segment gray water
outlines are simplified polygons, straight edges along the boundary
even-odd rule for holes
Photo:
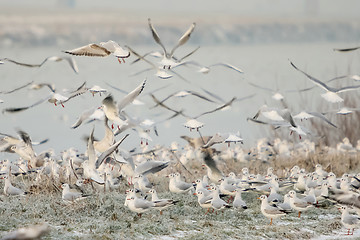
[[[159,122],[173,114],[163,108],[148,109],[155,104],[146,93],[162,86],[171,85],[154,94],[160,99],[178,90],[192,90],[203,93],[200,86],[228,100],[235,96],[242,97],[252,94],[256,94],[254,98],[233,104],[230,110],[217,112],[198,118],[206,125],[199,131],[204,135],[212,135],[218,132],[223,133],[239,131],[245,142],[245,147],[250,147],[257,139],[268,135],[269,127],[256,125],[246,121],[246,117],[252,117],[262,105],[279,106],[277,102],[271,98],[271,92],[257,89],[247,84],[248,81],[277,90],[284,94],[291,110],[295,113],[305,107],[309,110],[315,110],[319,106],[331,109],[337,106],[326,103],[321,97],[322,90],[318,88],[302,94],[284,92],[288,90],[312,86],[312,83],[290,66],[289,59],[315,77],[325,80],[339,75],[359,73],[359,53],[334,53],[333,48],[356,45],[347,43],[332,42],[325,43],[283,44],[215,46],[203,46],[190,58],[206,65],[218,62],[227,62],[240,68],[246,73],[242,74],[220,67],[213,68],[208,75],[200,74],[194,69],[185,67],[175,70],[189,80],[190,84],[175,76],[167,80],[161,80],[154,76],[153,71],[130,77],[131,74],[148,67],[146,63],[129,64],[134,57],[129,58],[126,64],[119,64],[114,57],[98,58],[76,57],[80,72],[76,74],[69,68],[66,62],[55,63],[49,62],[41,68],[27,68],[7,63],[1,66],[0,75],[2,82],[1,90],[9,90],[30,81],[54,83],[57,89],[74,89],[86,81],[89,87],[96,84],[108,89],[119,102],[124,95],[106,86],[105,81],[129,92],[138,85],[143,79],[148,78],[145,90],[140,96],[140,100],[147,104],[142,106],[129,105],[126,110],[132,117],[149,118]],[[36,148],[38,152],[52,147],[56,152],[72,147],[85,151],[87,143],[81,139],[90,133],[94,124],[81,125],[77,130],[70,128],[82,111],[100,105],[104,96],[94,96],[87,93],[69,101],[64,108],[46,102],[36,107],[20,113],[1,115],[1,132],[16,136],[16,129],[21,129],[29,133],[33,140],[50,138],[49,142]],[[158,125],[159,136],[151,135],[153,141],[150,146],[158,144],[168,146],[174,141],[186,144],[179,136],[184,135],[199,137],[198,132],[191,132],[181,125],[187,120],[181,116]],[[63,55],[57,47],[51,48],[23,48],[1,49],[1,55],[26,62],[39,63],[46,57],[54,55]],[[0,108],[27,106],[46,96],[49,92],[46,88],[37,91],[24,89],[12,94],[0,96],[5,101]],[[168,100],[167,104],[177,110],[183,109],[191,117],[219,106],[190,96],[186,98]],[[124,143],[124,147],[129,149],[140,146],[140,140],[135,131],[129,130],[130,136]],[[100,139],[103,135],[103,123],[98,121],[95,125],[95,136]],[[138,52],[143,53],[158,48],[157,46],[133,46]],[[177,51],[179,57],[197,46],[186,45]]]

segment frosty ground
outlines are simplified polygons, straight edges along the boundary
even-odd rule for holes
[[[105,193],[101,191],[92,193],[92,196],[81,202],[66,205],[61,198],[61,192],[54,189],[42,189],[33,194],[29,194],[24,197],[8,197],[0,194],[0,236],[19,227],[45,222],[49,224],[51,231],[44,239],[188,239],[248,239],[252,238],[259,239],[308,239],[312,238],[319,239],[339,239],[360,237],[360,230],[356,230],[354,236],[345,236],[346,231],[340,223],[340,212],[333,205],[325,204],[320,208],[314,208],[302,214],[300,220],[295,212],[275,221],[273,225],[269,225],[270,221],[263,216],[260,211],[260,200],[256,200],[260,193],[250,192],[243,193],[243,199],[248,203],[248,209],[244,210],[234,209],[227,209],[217,213],[205,214],[205,210],[198,205],[196,197],[190,194],[174,194],[167,191],[168,180],[164,180],[163,176],[153,176],[153,180],[161,198],[171,198],[179,201],[176,205],[164,211],[163,216],[156,210],[152,210],[139,217],[124,206],[126,185],[124,180],[124,188],[117,191]],[[19,176],[12,179],[17,186],[25,188],[31,185],[31,181],[28,176]],[[0,181],[0,187],[3,188],[4,181]],[[89,185],[87,190],[92,191]]]

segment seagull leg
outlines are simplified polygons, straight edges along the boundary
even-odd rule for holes
[[[354,229],[353,227],[351,235],[353,235],[354,231]]]
[[[125,63],[125,59],[123,58],[122,57],[123,63]]]
[[[273,219],[271,217],[271,221],[269,225],[273,225],[272,224]]]
[[[61,105],[64,109],[64,106],[62,102],[60,102]]]
[[[299,219],[301,215],[301,211],[299,211],[298,215]]]
[[[112,124],[112,129],[114,129],[114,124]]]
[[[160,211],[160,215],[162,215],[163,214],[161,209]]]
[[[300,141],[302,138],[300,134],[299,137]]]
[[[146,145],[148,145],[148,141],[146,139]]]
[[[290,135],[292,135],[293,131],[290,131]]]
[[[120,58],[118,58],[118,62],[121,64],[122,63]]]

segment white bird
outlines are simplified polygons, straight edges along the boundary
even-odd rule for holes
[[[151,201],[155,203],[155,204],[154,208],[159,210],[160,211],[160,215],[162,215],[162,210],[163,210],[171,206],[172,206],[178,202],[171,199],[161,199],[159,198],[155,189],[150,189],[149,192],[151,195]]]
[[[321,95],[326,101],[333,103],[345,101],[336,93],[346,92],[345,91],[355,90],[359,88],[360,88],[360,85],[350,86],[345,87],[337,88],[330,87],[323,82],[311,76],[303,71],[299,69],[291,62],[290,62],[293,67],[298,71],[302,73],[309,79],[314,83],[319,86],[325,90],[326,90],[326,93]]]
[[[224,208],[230,208],[230,205],[225,202],[225,201],[220,198],[219,194],[219,190],[216,186],[212,186],[211,188],[212,192],[211,194],[212,198],[211,203],[211,207],[215,210],[220,210]]]
[[[170,69],[172,65],[176,64],[176,62],[174,62],[173,57],[175,50],[179,47],[185,44],[189,39],[196,25],[194,22],[189,28],[178,41],[178,42],[173,48],[170,53],[167,51],[154,27],[153,26],[151,22],[151,21],[150,17],[148,20],[150,31],[151,29],[152,35],[153,37],[157,44],[158,44],[162,47],[163,51],[163,58],[160,63],[162,65],[164,69],[166,68]]]
[[[88,120],[88,122],[96,120],[104,120],[105,114],[102,108],[95,107],[97,108],[92,108],[85,111],[81,113],[77,120],[77,121],[70,127],[74,129],[78,127],[84,122]]]
[[[356,215],[352,215],[350,214],[347,206],[342,206],[338,209],[342,212],[341,219],[341,223],[342,223],[344,227],[348,229],[347,235],[350,235],[350,231],[352,228],[352,232],[351,235],[353,235],[354,231],[354,229],[359,227],[360,223],[360,217]]]
[[[66,53],[71,54],[77,56],[82,56],[101,57],[105,57],[110,55],[111,54],[118,58],[119,63],[121,63],[121,58],[125,63],[124,59],[129,57],[130,56],[130,52],[126,50],[119,46],[119,44],[111,40],[107,41],[109,42],[102,42],[99,44],[92,43],[75,49],[63,51]]]
[[[212,194],[208,195],[207,195],[203,192],[205,191],[199,190],[192,195],[196,195],[198,198],[198,202],[201,207],[207,210],[205,214],[206,214],[210,211],[211,207]]]
[[[313,206],[312,204],[307,202],[307,201],[303,199],[299,199],[296,195],[296,192],[293,190],[292,190],[288,193],[290,197],[290,205],[293,209],[298,211],[298,217],[300,218],[302,212],[306,211]]]
[[[6,176],[4,177],[5,181],[4,190],[4,194],[7,196],[24,196],[26,193],[22,190],[12,185],[10,180],[10,176]]]
[[[60,187],[63,189],[62,194],[62,199],[67,202],[72,202],[82,200],[88,197],[90,195],[83,194],[83,193],[78,191],[74,189],[70,189],[70,188],[69,184],[65,183]]]
[[[258,199],[262,200],[261,205],[261,211],[264,216],[271,219],[270,225],[272,225],[273,218],[274,219],[287,215],[286,214],[283,210],[279,208],[274,206],[270,206],[267,199],[266,195],[261,195]]]
[[[162,68],[156,65],[150,61],[146,59],[142,56],[136,52],[131,48],[128,46],[126,46],[133,54],[146,62],[150,65],[151,65],[151,68],[148,68],[138,72],[134,74],[131,75],[134,76],[141,74],[141,73],[149,71],[154,69],[156,71],[155,76],[156,76],[161,79],[165,80],[170,78],[174,76],[170,74]],[[173,73],[176,73],[169,69],[167,70],[170,71]]]
[[[247,209],[247,205],[245,201],[242,198],[241,194],[243,190],[238,188],[234,191],[236,192],[235,197],[233,203],[233,207],[238,208]]]
[[[25,227],[20,228],[4,235],[2,236],[1,240],[24,240],[35,239],[39,239],[45,235],[50,232],[50,227],[47,223],[43,223],[41,224],[33,225]]]
[[[13,63],[19,65],[27,67],[40,67],[44,65],[47,61],[59,62],[63,60],[67,61],[75,73],[78,73],[79,71],[77,64],[74,58],[70,57],[64,57],[54,56],[53,56],[45,58],[40,64],[33,64],[23,63],[7,58],[0,59],[0,61],[5,61]]]
[[[128,196],[126,197],[127,205],[128,208],[132,211],[137,213],[140,218],[142,214],[143,213],[155,207],[155,203],[151,201],[146,200],[138,197],[135,195],[134,195],[130,197]]]
[[[178,180],[177,177],[178,175],[175,173],[171,173],[169,176],[170,179],[169,184],[169,190],[174,193],[184,193],[188,192],[193,189],[194,189],[194,187],[192,183],[188,183],[181,180]]]

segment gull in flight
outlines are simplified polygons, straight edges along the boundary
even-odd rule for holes
[[[339,102],[343,102],[344,101],[337,93],[345,92],[346,91],[355,90],[359,88],[360,88],[360,85],[349,86],[345,87],[338,88],[334,88],[327,85],[323,82],[311,76],[303,71],[299,69],[291,62],[290,62],[293,67],[298,71],[302,73],[315,84],[326,90],[326,93],[320,95],[327,101],[333,103]]]
[[[157,66],[153,63],[150,61],[146,59],[136,52],[134,50],[128,46],[126,46],[129,50],[131,52],[136,56],[145,61],[146,62],[151,65],[151,68],[148,68],[134,74],[131,76],[135,76],[140,74],[144,72],[151,71],[149,70],[155,69],[156,72],[155,75],[156,76],[161,79],[165,80],[170,78],[174,76],[168,73],[163,69],[162,68]],[[173,70],[172,72],[174,73]]]
[[[220,66],[230,69],[242,74],[244,71],[237,67],[228,63],[223,63],[221,62],[213,64],[206,66],[202,65],[195,61],[183,61],[185,62],[176,63],[172,68],[178,67],[184,65],[192,65],[199,69],[197,71],[204,74],[208,74],[213,67]]]
[[[115,102],[112,96],[113,95],[109,95],[102,101],[102,105],[101,108],[103,109],[106,116],[109,120],[118,124],[118,128],[120,131],[120,126],[127,125],[125,121],[120,118],[120,114],[123,109],[128,105],[133,102],[136,97],[142,92],[144,88],[146,83],[146,79],[132,91],[128,94],[117,104],[115,104]],[[113,124],[111,128],[114,128]]]
[[[30,67],[40,67],[44,65],[47,61],[58,62],[62,61],[63,60],[67,61],[75,73],[78,73],[79,71],[77,64],[74,58],[70,57],[64,57],[54,56],[53,56],[45,58],[40,64],[31,64],[19,62],[11,59],[7,58],[0,59],[0,61],[4,62],[5,61],[13,63],[21,66]]]
[[[159,44],[163,49],[163,58],[160,63],[164,69],[166,68],[170,69],[176,62],[174,62],[172,58],[173,58],[174,53],[177,48],[185,44],[189,39],[196,25],[194,22],[189,28],[178,41],[178,42],[173,48],[170,53],[167,51],[164,45],[161,41],[159,36],[152,24],[150,19],[149,17],[148,21],[150,29],[152,33],[152,35],[157,44]]]
[[[121,63],[121,59],[125,64],[125,58],[127,58],[130,56],[130,52],[124,49],[117,43],[111,40],[107,41],[109,42],[102,42],[99,44],[92,43],[75,49],[63,51],[66,53],[77,56],[81,56],[102,57],[106,57],[110,55],[111,54],[118,58],[119,63]]]
[[[316,117],[324,121],[330,125],[336,128],[337,128],[337,126],[328,120],[322,113],[314,112],[303,111],[294,116],[292,117],[294,118],[302,120],[305,119],[305,120]]]
[[[64,108],[64,104],[73,98],[83,94],[88,90],[85,87],[86,82],[83,83],[83,84],[74,91],[70,92],[70,94],[68,97],[61,94],[55,91],[50,84],[43,84],[47,86],[51,89],[51,93],[46,97],[36,102],[31,105],[24,107],[7,108],[3,110],[3,114],[5,112],[9,112],[11,113],[23,111],[36,106],[46,101],[53,103],[56,107],[59,103]]]
[[[335,48],[332,50],[340,52],[345,52],[354,51],[360,49],[360,45],[359,47],[345,48]]]

